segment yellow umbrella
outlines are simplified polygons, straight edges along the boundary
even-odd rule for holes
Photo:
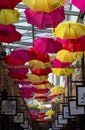
[[[36,103],[32,104],[29,104],[28,107],[31,108],[37,108],[38,104],[34,104]]]
[[[55,111],[51,110],[48,110],[45,114],[45,115],[50,116],[55,114]]]
[[[15,10],[7,9],[1,9],[0,12],[0,24],[2,24],[6,25],[15,23],[19,21],[20,13],[18,11],[14,9]]]
[[[54,10],[59,7],[64,5],[64,0],[22,0],[23,3],[28,6],[31,10],[36,11],[50,12],[53,10]]]
[[[45,89],[51,86],[51,83],[49,82],[46,83],[44,84],[45,83],[41,84],[35,85],[36,88],[41,89]]]
[[[68,76],[74,72],[74,68],[52,68],[52,73],[58,76]]]
[[[29,66],[30,68],[41,69],[50,68],[51,67],[51,63],[49,62],[45,62],[45,63],[41,61],[37,60],[30,60],[29,62]]]
[[[65,92],[65,88],[61,86],[55,86],[51,88],[50,91],[52,94],[64,94]]]
[[[50,102],[54,102],[58,103],[62,102],[62,100],[58,98],[52,98],[54,99],[50,100]]]
[[[78,60],[82,59],[84,53],[82,52],[72,52],[73,56],[76,60]]]
[[[59,51],[58,51],[56,55],[56,58],[61,61],[64,62],[73,62],[77,60],[78,60],[78,57],[79,59],[81,55],[82,57],[82,51],[81,53],[79,52],[80,53],[76,52],[71,52],[63,49]]]
[[[40,105],[36,108],[41,109],[45,109],[47,107],[44,105]]]
[[[33,83],[38,82],[42,82],[47,80],[48,78],[48,76],[39,76],[32,74],[28,74],[27,77],[28,81],[32,82]]]
[[[57,27],[53,29],[53,35],[56,37],[58,37],[62,39],[76,39],[84,35],[85,35],[85,25],[77,22],[67,21],[65,22],[60,23]]]

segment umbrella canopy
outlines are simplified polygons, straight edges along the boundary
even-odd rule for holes
[[[58,51],[56,55],[56,58],[62,62],[71,62],[71,63],[81,58],[79,57],[82,57],[82,52],[71,52],[63,49],[59,51]]]
[[[55,113],[56,112],[52,110],[48,110],[45,114],[45,115],[50,116],[54,115]]]
[[[38,104],[34,103],[33,104],[29,104],[28,107],[31,108],[37,108]]]
[[[26,93],[30,93],[34,92],[34,86],[27,86],[25,87],[26,86],[19,88],[19,93],[23,93],[21,92],[25,93],[28,92]]]
[[[69,67],[71,63],[69,62],[62,62],[56,58],[54,58],[52,62],[52,68],[62,68]]]
[[[5,56],[4,62],[9,65],[13,65],[17,66],[20,65],[24,65],[26,61],[25,60],[21,60],[16,58],[11,54],[9,54]]]
[[[19,48],[17,49],[13,49],[15,50],[11,51],[11,53],[14,57],[19,59],[28,61],[33,59],[37,59],[36,58],[35,54],[30,51],[29,49],[25,48]]]
[[[15,26],[10,24],[8,25],[0,25],[0,42],[5,42],[10,43],[18,41],[20,41],[20,40],[22,36],[22,34],[17,31],[16,30]]]
[[[34,47],[30,48],[29,47],[29,51],[32,51],[30,52],[34,54],[36,58],[34,59],[44,62],[51,62],[52,61],[52,57],[45,53],[43,53]]]
[[[30,68],[32,74],[34,74],[40,76],[47,75],[52,72],[51,69],[51,68],[42,69],[38,69]]]
[[[29,63],[29,67],[31,68],[38,69],[42,69],[51,68],[51,63],[49,62],[45,62],[45,63],[41,61],[37,60],[30,60]]]
[[[48,88],[44,89],[39,89],[35,87],[34,92],[37,93],[43,94],[44,93],[48,93],[49,91],[49,89]]]
[[[20,84],[23,85],[27,85],[32,83],[26,79],[21,79],[23,80],[18,79],[14,79],[14,83],[18,85]]]
[[[64,0],[23,0],[21,1],[31,9],[34,11],[40,11],[47,12],[51,12],[52,10],[56,10],[55,9],[64,5]]]
[[[55,27],[54,28],[61,22],[65,19],[64,8],[62,5],[61,7],[56,9],[51,12],[47,12],[37,11],[33,11],[28,8],[25,10],[26,19],[28,23],[33,24],[31,25],[36,26],[40,29],[51,28]]]
[[[14,79],[26,79],[27,78],[26,74],[15,74],[17,73],[14,74],[9,72],[8,75],[9,76]]]
[[[74,68],[52,68],[52,73],[58,76],[68,76],[74,72]]]
[[[7,9],[3,9],[1,10],[0,11],[0,24],[6,25],[15,23],[19,21],[20,13],[18,11],[14,9],[15,10]]]
[[[58,37],[62,39],[76,39],[84,35],[85,35],[85,25],[77,22],[67,21],[65,22],[60,23],[57,27],[53,29],[53,35],[56,37]],[[79,31],[76,31],[77,30]]]
[[[49,94],[47,98],[47,101],[49,101],[53,99],[57,96],[59,95],[55,94]]]
[[[44,105],[40,105],[36,108],[41,109],[45,109],[47,107]]]
[[[44,53],[56,53],[60,50],[62,49],[62,44],[59,42],[58,42],[51,37],[40,37],[36,39],[33,41],[33,43],[35,48]]]
[[[47,83],[44,83],[35,85],[36,88],[39,89],[45,89],[51,86],[51,84],[48,80]]]
[[[65,92],[65,87],[61,86],[55,86],[51,88],[50,91],[52,94],[64,94]]]
[[[0,0],[0,9],[14,9],[15,6],[20,2],[22,1],[20,0]]]
[[[27,77],[28,80],[33,83],[38,82],[42,82],[48,79],[48,76],[39,76],[32,74],[28,74]]]
[[[18,71],[18,74],[27,74],[28,70],[28,68],[12,68],[8,69],[9,71],[9,73],[16,74],[17,74]]]
[[[78,8],[80,11],[81,9],[81,12],[85,13],[85,1],[83,0],[81,0],[81,3],[79,0],[75,1],[77,0],[72,0],[72,4]]]
[[[47,96],[44,94],[36,94],[35,93],[34,98],[40,102],[46,102],[47,100]]]

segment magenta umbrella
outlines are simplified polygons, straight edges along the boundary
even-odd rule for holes
[[[0,0],[0,9],[14,9],[15,6],[20,2],[22,1],[20,0]]]
[[[62,44],[59,42],[55,40],[51,37],[40,37],[36,39],[33,41],[33,43],[35,48],[44,53],[56,53],[60,50],[62,49]]]
[[[56,58],[54,58],[52,62],[52,68],[64,68],[70,66],[71,63],[67,62],[62,62]]]
[[[48,12],[34,11],[30,10],[32,9],[27,8],[25,11],[26,18],[28,23],[32,24],[32,25],[36,26],[40,29],[50,28],[54,28],[61,22],[65,19],[64,8],[63,6],[62,6],[58,8],[48,13]]]
[[[16,31],[16,29],[14,25],[8,24],[10,25],[0,25],[0,42],[5,42],[10,43],[18,41],[20,41],[20,40],[22,36],[22,34],[20,32]]]
[[[36,58],[35,54],[31,51],[29,49],[23,48],[17,48],[19,49],[14,49],[11,53],[13,56],[19,59],[28,61]]]
[[[18,84],[25,85],[31,84],[31,82],[26,79],[22,80],[18,79],[14,79],[15,84],[20,85]]]
[[[78,0],[72,0],[72,4],[75,6],[80,10],[81,10],[81,12],[85,13],[85,0],[80,0],[82,1]]]
[[[16,73],[21,74],[27,74],[28,70],[28,68],[12,68],[8,69],[10,73],[14,74],[18,74]]]

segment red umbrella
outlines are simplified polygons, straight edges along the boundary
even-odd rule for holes
[[[28,49],[35,55],[37,60],[39,60],[43,62],[51,62],[51,57],[47,54],[40,51],[34,47]]]
[[[82,1],[78,0],[72,0],[72,4],[75,6],[80,10],[81,10],[81,12],[85,13],[85,0],[80,0]]]
[[[26,74],[18,74],[14,73],[16,74],[8,73],[9,76],[14,79],[23,79],[27,78]]]
[[[27,8],[25,11],[26,18],[28,23],[32,24],[32,25],[36,26],[40,29],[50,28],[54,28],[61,22],[65,19],[64,8],[64,6],[62,6],[50,12],[35,11],[30,10],[32,9]]]
[[[49,91],[49,89],[48,88],[44,89],[40,89],[36,88],[34,90],[35,93],[40,93],[41,94],[50,92]]]
[[[58,42],[51,37],[42,37],[35,39],[33,42],[35,48],[44,53],[56,53],[60,50],[62,49],[62,44],[59,42]]]
[[[8,54],[8,56],[7,54],[4,60],[5,63],[9,65],[13,65],[14,66],[15,65],[16,66],[20,65],[24,65],[26,61],[27,60],[22,60],[15,58],[12,54]]]
[[[14,9],[15,6],[20,2],[22,1],[20,0],[0,0],[0,9]]]
[[[18,41],[20,41],[20,40],[22,36],[22,34],[17,31],[16,30],[15,26],[10,24],[11,25],[0,25],[0,42],[5,42],[10,43]]]
[[[51,68],[42,69],[38,69],[30,68],[32,74],[39,75],[37,76],[47,75],[52,72],[51,69]]]
[[[34,86],[24,86],[20,88],[19,89],[19,93],[25,92],[23,93],[27,92],[31,93],[35,91],[35,90]]]
[[[9,71],[9,73],[16,74],[27,74],[28,70],[28,68],[12,68],[8,69]]]
[[[62,43],[62,48],[67,50],[70,51],[74,52],[81,51],[85,51],[85,35],[77,39],[63,39],[57,38],[56,40]]]

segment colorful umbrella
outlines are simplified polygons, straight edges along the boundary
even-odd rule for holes
[[[53,35],[56,37],[58,37],[62,39],[76,39],[84,35],[85,35],[85,25],[77,22],[67,21],[65,22],[60,23],[57,27],[53,29]],[[77,30],[79,31],[76,31]]]
[[[79,57],[82,57],[82,53],[80,52],[71,52],[63,49],[59,51],[58,51],[56,55],[56,58],[62,62],[71,62],[71,63],[81,58]]]
[[[38,82],[42,82],[48,79],[48,76],[39,76],[32,74],[28,74],[27,77],[28,80],[33,83]]]
[[[11,54],[15,57],[19,59],[28,61],[33,59],[37,59],[36,58],[35,54],[30,51],[29,49],[25,48],[19,48],[17,49],[13,49],[15,50],[11,51]]]
[[[39,76],[47,75],[52,72],[51,69],[51,68],[42,69],[38,69],[30,68],[31,73]]]
[[[40,29],[51,28],[55,27],[54,28],[61,22],[65,19],[64,8],[62,5],[61,7],[56,9],[51,12],[47,13],[49,12],[36,11],[38,12],[34,11],[33,11],[28,8],[25,10],[26,19],[28,23],[32,24],[34,26],[38,27]]]
[[[48,81],[49,82],[45,83],[35,85],[36,88],[41,89],[45,89],[51,86],[51,83]]]
[[[15,26],[10,24],[8,25],[0,25],[0,42],[5,42],[10,43],[18,41],[20,41],[20,40],[22,36],[22,34],[17,31],[16,30]]]
[[[57,103],[63,102],[62,101],[62,100],[58,98],[52,98],[54,99],[50,100],[51,104],[52,102]]]
[[[28,72],[28,68],[12,68],[8,69],[9,71],[9,73],[16,74],[26,74]]]
[[[0,24],[6,25],[15,23],[19,21],[20,13],[18,11],[14,9],[15,10],[7,9],[3,9],[1,10],[0,11]]]
[[[56,10],[55,9],[64,5],[64,0],[23,0],[21,1],[31,9],[35,11],[40,11],[47,12],[51,12],[52,10]]]
[[[44,93],[48,93],[49,91],[49,89],[47,88],[43,89],[39,89],[35,87],[34,92],[37,93],[43,94]]]
[[[49,94],[47,98],[47,101],[49,101],[53,99],[57,96],[59,96],[59,94]]]
[[[51,67],[51,63],[49,62],[45,62],[45,63],[41,61],[37,60],[30,60],[29,62],[29,66],[30,68],[39,69],[43,69],[50,68]]]
[[[20,0],[0,0],[0,9],[14,9],[15,6],[20,2],[22,1]]]
[[[45,114],[45,115],[50,116],[54,115],[55,113],[56,112],[52,110],[48,110]]]
[[[5,56],[4,62],[9,65],[14,65],[12,66],[16,65],[14,66],[24,65],[26,61],[25,60],[21,60],[16,58],[11,54],[9,54]]]
[[[44,105],[40,105],[36,108],[41,109],[45,109],[47,107]]]
[[[26,74],[17,74],[19,73],[15,74],[17,73],[14,74],[9,72],[8,75],[9,76],[14,79],[26,79],[27,78]]]
[[[52,62],[52,68],[63,68],[68,67],[72,64],[69,62],[62,62],[56,58],[54,58]]]
[[[35,48],[44,53],[56,53],[60,50],[62,49],[62,44],[59,42],[58,42],[51,37],[40,37],[36,39],[33,41],[33,43]]]
[[[55,86],[51,88],[50,91],[52,94],[64,94],[65,92],[65,87],[61,86]]]
[[[34,98],[40,102],[46,102],[47,100],[47,96],[44,94],[36,94],[35,93]]]
[[[74,72],[74,68],[69,68],[65,67],[67,68],[52,68],[52,73],[58,76],[68,76]]]
[[[28,107],[31,108],[37,108],[38,104],[34,103],[33,104],[29,104]]]
[[[31,47],[33,48],[29,48],[29,52],[30,51],[36,56],[36,60],[38,60],[44,62],[51,62],[52,61],[52,57],[45,53],[43,53],[35,48],[36,47]]]
[[[78,8],[80,11],[81,9],[81,12],[85,13],[85,1],[83,0],[81,0],[81,2],[78,0],[72,0],[72,4]]]
[[[35,89],[34,86],[29,86],[31,85],[24,87],[26,86],[24,86],[20,88],[19,89],[19,93],[25,92],[30,93],[34,92]]]
[[[19,79],[14,79],[14,82],[19,85],[19,84],[23,85],[27,85],[32,83],[26,79],[21,80]]]

